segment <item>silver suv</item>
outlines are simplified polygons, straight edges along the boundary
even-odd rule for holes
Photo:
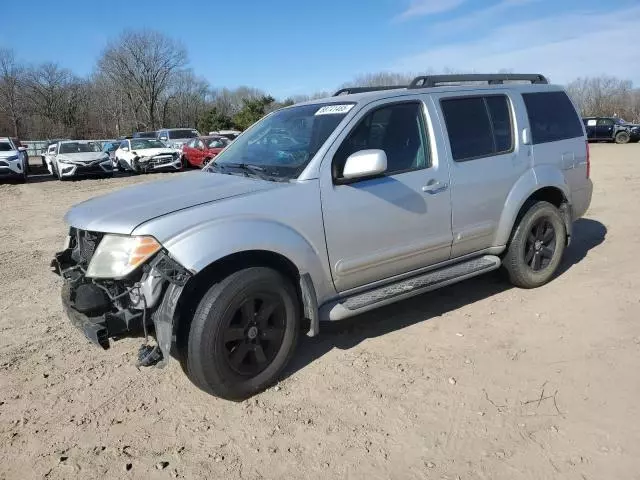
[[[299,332],[318,335],[321,321],[341,320],[393,302],[503,267],[513,284],[526,289],[541,286],[553,277],[572,234],[572,222],[585,213],[592,197],[588,147],[581,119],[562,87],[548,85],[543,75],[420,76],[404,88],[355,88],[334,96],[274,111],[246,131],[203,171],[186,173],[170,180],[149,183],[84,202],[68,211],[69,237],[64,250],[56,255],[51,267],[65,279],[61,298],[71,320],[93,342],[108,349],[109,339],[145,334],[138,364],[164,364],[171,355],[177,357],[193,383],[211,394],[230,399],[242,399],[272,384],[293,354]],[[146,335],[152,334],[158,344],[148,345]]]

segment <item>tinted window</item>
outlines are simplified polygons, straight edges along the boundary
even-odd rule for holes
[[[488,105],[484,97],[475,97],[471,98],[460,98],[446,99],[441,102],[450,142],[453,160],[462,161],[492,155],[498,152],[496,145],[498,143],[494,138],[494,131],[492,127],[489,109]],[[502,117],[506,119],[507,125],[506,132],[511,130],[510,120],[507,106],[506,117],[502,112]],[[501,116],[499,103],[492,103],[497,119]],[[505,132],[504,127],[495,130]],[[510,132],[507,137],[510,138]]]
[[[522,94],[526,106],[531,130],[533,144],[545,143],[584,136],[581,123],[572,104],[565,92],[543,92]]]
[[[613,126],[615,122],[611,119],[603,118],[597,120],[597,125],[600,126]]]
[[[181,130],[171,130],[168,132],[170,140],[171,139],[176,139],[193,138],[198,136],[198,132],[194,130],[188,129],[183,129]]]
[[[513,132],[509,105],[505,96],[489,96],[485,98],[493,129],[493,133],[495,144],[494,149],[495,153],[505,152],[510,151],[513,147]]]
[[[343,142],[333,158],[334,177],[340,178],[348,157],[357,151],[369,149],[379,149],[384,150],[387,156],[387,174],[391,174],[428,167],[430,156],[425,134],[424,121],[419,103],[402,103],[380,108],[370,113],[362,119]]]
[[[124,140],[126,141],[124,141],[120,144],[119,148],[128,148],[128,141]]]
[[[12,145],[6,142],[2,142],[1,144],[0,142],[0,151],[12,151],[13,149]]]

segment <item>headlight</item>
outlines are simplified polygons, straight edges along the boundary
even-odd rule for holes
[[[57,161],[58,163],[67,164],[73,164],[73,162],[69,160],[62,158],[58,158]]]
[[[5,160],[10,161],[14,161],[19,160],[19,155],[12,155],[14,156],[6,157]]]
[[[86,277],[97,278],[101,278],[118,279],[126,276],[133,271],[161,249],[161,245],[153,237],[147,236],[131,236],[115,235],[107,234],[99,244],[91,260],[86,273]]]

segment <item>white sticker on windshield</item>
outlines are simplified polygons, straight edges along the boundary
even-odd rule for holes
[[[336,104],[334,105],[328,105],[320,108],[314,115],[341,114],[345,114],[353,108],[354,104]]]

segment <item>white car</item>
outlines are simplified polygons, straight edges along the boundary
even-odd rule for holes
[[[14,178],[26,183],[28,175],[28,158],[25,147],[20,147],[11,137],[0,137],[0,178]]]
[[[64,140],[49,146],[45,155],[45,163],[50,174],[56,176],[61,180],[77,176],[113,176],[113,170],[112,162],[108,154],[101,151],[101,146],[98,142],[82,140]]]
[[[182,169],[181,151],[174,148],[170,148],[160,141],[155,139],[141,138],[123,140],[118,148],[115,152],[114,159],[117,168],[122,171],[132,171],[137,173],[168,169],[169,170],[178,170]]]

